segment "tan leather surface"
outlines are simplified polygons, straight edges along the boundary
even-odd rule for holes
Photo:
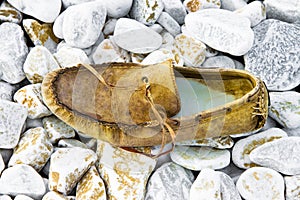
[[[104,85],[91,73],[83,67],[69,69],[61,72],[54,84],[59,102],[70,109],[103,122],[116,123],[131,125],[140,124],[155,120],[150,111],[150,106],[145,97],[146,86],[143,80],[147,78],[150,85],[150,90],[153,97],[154,103],[159,105],[166,113],[168,117],[173,116],[179,112],[180,108],[180,101],[175,83],[175,78],[171,62],[168,61],[161,64],[148,66],[143,66],[135,64],[113,64],[113,67],[105,64],[93,66],[103,77],[110,87]]]

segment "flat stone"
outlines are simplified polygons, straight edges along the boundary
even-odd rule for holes
[[[139,54],[149,53],[157,49],[161,46],[162,42],[162,39],[160,35],[153,30],[134,20],[126,18],[120,18],[117,22],[115,28],[114,35],[112,39],[118,46],[128,51]]]
[[[16,200],[34,200],[34,199],[28,196],[24,195],[18,195],[13,199]]]
[[[5,100],[12,101],[12,98],[15,87],[8,83],[3,81],[0,81],[0,99]]]
[[[68,67],[75,66],[80,63],[90,63],[90,61],[89,59],[83,50],[77,48],[73,48],[65,46],[56,51],[58,52],[52,55],[54,56],[54,57],[59,64],[62,68]]]
[[[225,167],[229,165],[230,161],[230,152],[227,150],[219,150],[207,147],[194,147],[176,146],[173,152],[170,153],[170,154],[172,161],[188,169],[199,171],[205,168],[218,169],[224,168]]]
[[[6,195],[0,195],[0,200],[12,200],[12,198],[10,196]]]
[[[22,135],[18,144],[14,149],[14,152],[8,164],[9,167],[19,164],[26,164],[32,167],[37,171],[40,171],[44,166],[50,157],[53,151],[53,147],[48,138],[44,129],[40,127],[36,128],[30,129],[23,134]]]
[[[104,39],[99,45],[95,51],[92,56],[94,63],[99,64],[110,62],[128,62],[130,61],[130,57],[127,51],[124,50],[117,46],[113,41],[109,39]]]
[[[254,1],[250,3],[239,9],[234,12],[240,15],[247,17],[251,22],[251,27],[253,27],[260,23],[262,21],[266,19],[266,9],[263,3],[259,1]]]
[[[60,147],[65,147],[63,148],[69,147],[67,148],[73,147],[77,147],[84,148],[88,149],[87,145],[76,139],[60,139],[57,146]]]
[[[31,16],[41,21],[45,22],[50,23],[54,22],[55,18],[59,15],[61,8],[61,0],[53,0],[49,1],[45,0],[32,0],[24,1],[12,0],[8,0],[8,4],[9,3],[17,9],[21,11],[23,13]]]
[[[295,25],[271,19],[266,19],[253,28],[255,35],[254,45],[244,57],[245,63],[245,69],[263,80],[269,90],[283,91],[284,90],[291,90],[300,84],[300,60],[298,55],[300,54],[300,46],[298,42],[300,39],[300,27]]]
[[[234,142],[230,136],[219,136],[221,137],[208,138],[197,140],[193,140],[180,142],[176,143],[176,145],[189,146],[202,146],[211,147],[219,149],[227,149],[231,148],[234,144]]]
[[[262,166],[268,167],[287,175],[295,175],[300,174],[300,137],[286,137],[262,145],[258,147],[251,152],[249,156],[251,161]]]
[[[247,169],[240,177],[237,182],[237,188],[239,192],[244,199],[263,199],[284,200],[284,181],[282,176],[277,172],[271,169],[262,167],[252,167],[254,168]]]
[[[18,102],[18,103],[27,107],[28,111],[28,117],[32,119],[42,118],[43,117],[48,116],[52,114],[44,104],[42,99],[41,90],[41,83],[35,83],[37,84],[33,84],[27,85],[19,89],[14,95],[14,101]]]
[[[168,60],[172,60],[174,64],[174,65],[179,66],[183,66],[184,62],[183,60],[174,49],[174,51],[167,49],[160,49],[152,52],[144,58],[142,62],[140,63],[143,64],[148,65],[152,64],[156,64],[161,63]]]
[[[268,18],[276,19],[287,22],[293,23],[297,21],[300,17],[300,5],[298,1],[280,0],[264,0],[264,4],[266,5],[266,10]]]
[[[234,11],[243,7],[247,5],[247,3],[243,0],[221,0],[221,9],[229,10],[230,11]]]
[[[1,153],[0,156],[0,175],[1,173],[4,169],[5,168],[5,164],[3,160]]]
[[[241,198],[237,190],[233,181],[229,176],[222,172],[218,172],[211,169],[206,168],[201,170],[191,188],[190,193],[190,200],[207,200],[205,199],[214,200],[241,200]]]
[[[76,5],[69,7],[65,12],[63,19],[63,25],[62,30],[63,36],[67,44],[68,44],[74,47],[81,48],[86,48],[92,46],[96,42],[99,37],[105,22],[107,12],[105,7],[101,1],[92,1],[94,2],[89,2]]]
[[[196,12],[203,9],[213,8],[217,9],[221,7],[221,0],[184,0],[183,3],[185,7],[188,12]]]
[[[162,12],[164,8],[164,4],[163,4],[162,0],[146,0],[148,1],[142,0],[133,0],[132,6],[131,9],[130,16],[134,19],[146,25],[151,25],[155,23]]]
[[[189,200],[189,192],[193,182],[195,178],[190,170],[184,168],[172,162],[164,164],[153,173],[148,182],[146,195],[145,200],[161,199],[168,200],[178,199],[183,200]]]
[[[26,58],[28,51],[25,41],[24,33],[20,26],[14,23],[5,22],[0,25],[0,53],[1,51],[0,58],[0,71],[2,75],[1,79],[9,83],[14,84],[21,82],[25,77],[25,75],[22,69],[23,64]]]
[[[104,1],[105,6],[107,10],[107,14],[109,17],[118,18],[123,17],[128,14],[131,8],[133,1],[134,0],[116,0],[112,1]]]
[[[15,147],[17,144],[19,140],[20,135],[22,131],[22,128],[24,124],[27,117],[27,109],[25,106],[12,102],[5,100],[0,100],[0,133],[1,131],[0,138],[0,148],[10,149]]]
[[[86,199],[93,200],[106,200],[106,192],[104,183],[99,174],[95,166],[92,166],[89,170],[83,177],[79,182],[77,185],[76,192],[76,199],[79,200],[88,200]]]
[[[56,69],[60,68],[58,64],[50,52],[46,47],[41,46],[37,46],[33,48],[32,48],[29,53],[27,57],[23,66],[23,69],[28,80],[32,83],[40,83],[42,82],[45,75],[50,72]]]
[[[71,138],[75,137],[75,133],[74,129],[56,117],[54,116],[51,116],[43,118],[42,122],[45,130],[49,139],[52,144],[56,143],[61,139],[67,138]]]
[[[298,128],[300,127],[300,93],[293,91],[289,91],[287,92],[270,92],[269,96],[270,96],[271,105],[269,107],[269,115],[285,128],[293,129]]]
[[[65,13],[65,11],[63,11],[55,20],[52,27],[53,35],[54,33],[55,37],[62,39],[64,38],[63,33],[63,25]]]
[[[264,131],[240,140],[236,142],[233,148],[232,153],[232,160],[235,165],[243,169],[246,169],[252,167],[257,165],[251,161],[249,157],[250,153],[255,149],[264,144],[284,137],[287,137],[287,133],[282,130],[278,128],[271,128],[271,129]]]
[[[213,57],[207,58],[203,64],[202,65],[203,67],[212,68],[210,67],[224,68],[228,68],[235,69],[235,65],[234,60],[227,56],[215,56]]]
[[[1,194],[5,194],[13,196],[20,194],[26,195],[34,199],[39,199],[43,196],[46,191],[46,190],[42,177],[31,167],[27,165],[23,164],[19,164],[9,168],[3,171],[0,180],[0,192]]]
[[[57,37],[54,35],[52,27],[53,27],[53,25],[48,23],[40,24],[37,20],[29,19],[24,19],[23,22],[23,26],[26,32],[33,43],[36,46],[40,45],[45,47],[52,53],[56,52],[57,45],[59,41]]]
[[[23,18],[22,13],[20,12],[5,1],[0,5],[0,22],[8,22],[17,23],[17,24],[21,23],[21,22]]]
[[[95,153],[91,150],[78,147],[71,148],[62,148],[57,150],[56,152],[52,154],[50,162],[49,182],[49,186],[50,190],[55,191],[62,193],[66,195],[72,191],[72,190],[81,178],[96,161],[97,157]]]
[[[297,175],[293,176],[286,176],[284,177],[285,185],[285,199],[288,200],[294,200],[299,199],[300,189],[299,184],[300,186],[300,175]]]
[[[162,12],[157,20],[158,23],[163,27],[171,34],[175,37],[176,35],[180,34],[181,30],[180,26],[175,19],[170,16],[167,12]]]
[[[203,42],[209,46],[217,50],[228,53],[232,55],[239,56],[243,55],[249,51],[253,44],[254,37],[254,33],[250,27],[250,20],[247,18],[226,10],[218,9],[205,9],[197,12],[188,14],[185,19],[186,29],[197,39]]]
[[[201,42],[202,41],[197,40],[192,37],[182,34],[175,36],[175,46],[178,50],[181,56],[183,57],[185,65],[188,66],[200,67],[202,63],[203,63],[205,59],[205,55],[206,45]]]
[[[186,10],[181,0],[162,0],[164,7],[165,12],[167,12],[172,18],[176,20],[178,24],[182,24],[184,23],[184,19],[187,13],[186,14]]]
[[[139,199],[144,199],[144,196],[146,189],[147,180],[154,168],[156,163],[154,159],[141,154],[128,151],[121,148],[114,148],[109,144],[98,140],[97,154],[99,158],[99,162],[97,166],[100,174],[104,181],[107,188],[108,199],[122,199],[126,200]]]

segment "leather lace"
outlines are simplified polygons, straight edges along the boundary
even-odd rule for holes
[[[135,149],[132,150],[137,152],[150,157],[153,158],[157,158],[161,156],[169,153],[173,151],[175,146],[175,142],[176,134],[172,127],[168,124],[166,120],[168,119],[165,115],[164,113],[160,113],[156,107],[155,103],[154,103],[150,89],[151,89],[151,85],[147,77],[143,77],[143,81],[145,84],[145,88],[146,92],[145,94],[145,98],[150,105],[151,109],[157,120],[162,130],[162,136],[161,147],[159,153],[155,155],[142,152]],[[91,65],[87,64],[81,64],[94,75],[95,75],[100,82],[104,85],[109,88],[113,87],[117,87],[118,86],[113,86],[107,83],[106,82],[101,74],[98,73]],[[172,147],[168,150],[163,152],[163,150],[166,144],[167,131],[168,131],[172,140]],[[125,148],[128,149],[130,148]]]

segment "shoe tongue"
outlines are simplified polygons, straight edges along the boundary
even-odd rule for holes
[[[155,107],[163,117],[171,117],[177,114],[180,110],[180,98],[178,94],[173,67],[171,61],[167,61],[159,64],[143,66],[142,68],[131,69],[120,77],[112,91],[111,95],[112,111],[112,115],[116,123],[132,125],[146,123],[157,120],[146,97],[146,85],[145,80],[147,81],[150,87],[149,91],[155,105]]]

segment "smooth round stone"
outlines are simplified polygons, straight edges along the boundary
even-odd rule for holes
[[[146,195],[144,200],[154,200],[152,199],[162,200],[160,199],[169,200],[177,199],[184,200],[189,200],[189,191],[195,178],[194,177],[191,171],[184,168],[174,163],[170,162],[164,164],[153,173],[148,182]]]
[[[103,28],[103,31],[102,31],[105,36],[112,35],[115,29],[116,23],[117,23],[117,19],[111,18],[112,19],[108,19]]]
[[[46,191],[46,190],[42,177],[31,167],[27,165],[23,164],[19,164],[9,168],[3,171],[0,180],[0,192],[1,194],[5,194],[13,196],[20,194],[26,195],[34,199],[39,199],[43,196]]]
[[[266,10],[268,18],[278,19],[279,20],[292,23],[297,21],[300,17],[300,6],[299,1],[279,0],[264,0],[264,3],[266,7]]]
[[[172,161],[188,169],[199,171],[205,168],[218,169],[224,168],[225,167],[229,165],[230,161],[230,152],[227,150],[219,150],[207,147],[194,147],[176,146],[173,152],[170,153],[170,154]]]
[[[5,168],[5,164],[3,160],[1,153],[0,156],[0,175],[1,173],[4,169]]]
[[[221,0],[184,0],[183,3],[185,7],[188,12],[196,12],[202,9],[214,8],[217,9],[221,7]]]
[[[77,147],[88,149],[87,145],[76,139],[62,139],[58,142],[57,146],[60,147],[66,148]]]
[[[204,62],[205,58],[205,53],[206,45],[201,42],[202,41],[197,40],[192,37],[182,34],[175,36],[175,46],[178,50],[181,56],[183,57],[185,65],[187,66],[200,67],[203,62]]]
[[[247,17],[251,22],[251,27],[253,27],[260,23],[262,21],[266,19],[266,11],[265,7],[263,3],[259,1],[254,1],[250,3],[239,9],[234,12],[240,15]]]
[[[182,24],[184,23],[184,19],[187,13],[186,14],[186,10],[181,0],[162,0],[163,4],[164,4],[164,8],[165,12],[167,12],[173,19],[177,21],[178,24]]]
[[[258,147],[251,152],[249,156],[251,161],[262,166],[268,167],[287,175],[295,175],[300,174],[300,137],[285,137],[287,138],[282,138],[272,142],[264,144]]]
[[[247,3],[243,0],[221,0],[221,9],[229,10],[230,11],[234,11],[243,7],[247,5]]]
[[[263,80],[269,90],[283,91],[284,90],[291,90],[300,84],[300,59],[298,55],[300,54],[300,46],[298,41],[300,40],[300,27],[295,25],[271,19],[266,19],[253,28],[255,35],[254,45],[244,57],[245,63],[245,69]]]
[[[41,127],[43,127],[42,120],[40,119],[33,119],[27,118],[26,121],[26,129]]]
[[[60,139],[71,138],[75,137],[75,133],[74,129],[56,117],[54,116],[50,116],[42,119],[43,126],[51,143],[53,144],[58,142]]]
[[[109,17],[118,18],[123,17],[128,14],[131,8],[133,1],[134,0],[118,0],[110,1],[104,0],[104,3],[107,10],[107,14]]]
[[[34,200],[34,199],[25,195],[18,195],[13,199],[16,200]]]
[[[43,117],[48,116],[52,114],[50,110],[45,106],[42,100],[41,87],[41,83],[36,83],[38,84],[33,84],[27,85],[19,89],[14,95],[14,101],[18,102],[18,103],[27,107],[28,111],[28,117],[32,119],[42,118]]]
[[[287,92],[271,92],[269,93],[271,105],[269,107],[269,115],[284,127],[291,129],[299,128],[300,126],[300,115],[299,117],[300,109],[300,93],[293,91],[289,91]]]
[[[106,192],[104,183],[99,174],[95,166],[92,166],[88,171],[82,178],[77,185],[76,192],[76,199],[78,200],[82,200],[86,199],[87,200],[106,200]]]
[[[70,200],[72,199],[67,197],[69,196],[65,196],[57,192],[53,191],[51,191],[47,192],[43,197],[42,200]]]
[[[31,40],[34,44],[36,46],[40,45],[45,47],[52,53],[54,53],[56,51],[57,45],[59,41],[57,37],[54,34],[52,28],[53,25],[44,23],[45,24],[41,24],[37,21],[32,19],[24,19],[23,22],[23,26],[26,32]]]
[[[21,22],[23,18],[22,13],[20,12],[5,1],[5,2],[0,3],[0,22],[8,22],[17,23],[17,24],[21,23]]]
[[[0,200],[12,200],[12,198],[10,196],[6,195],[0,195]]]
[[[264,131],[240,140],[236,142],[233,148],[232,153],[232,160],[235,165],[243,169],[246,169],[251,167],[256,166],[250,159],[249,156],[252,151],[258,147],[266,143],[285,137],[287,137],[287,133],[282,130],[278,128],[271,128],[271,129]]]
[[[1,51],[0,58],[0,71],[2,75],[1,79],[9,83],[14,84],[21,82],[25,77],[25,75],[22,69],[23,64],[26,58],[28,52],[28,48],[25,42],[24,33],[20,26],[14,23],[5,22],[0,25],[0,53]]]
[[[145,57],[141,63],[142,64],[148,65],[161,63],[168,60],[172,60],[175,65],[177,66],[181,66],[183,65],[183,61],[177,54],[172,51],[168,49],[160,49],[155,51],[154,51],[150,53],[147,57]]]
[[[14,152],[8,164],[9,167],[19,164],[26,164],[32,167],[37,171],[40,171],[44,166],[50,157],[52,153],[53,149],[53,147],[48,138],[44,129],[40,127],[37,128],[29,129],[22,135],[18,144],[14,149]]]
[[[44,0],[29,0],[25,1],[13,0],[7,0],[10,4],[23,13],[31,16],[34,17],[39,20],[45,22],[50,23],[54,22],[55,18],[59,15],[61,8],[61,0],[50,0],[52,1]]]
[[[300,186],[299,188],[300,182],[300,175],[295,175],[297,176],[286,176],[284,177],[285,185],[285,199],[288,200],[295,200],[299,198],[300,190]]]
[[[86,48],[92,46],[96,42],[99,37],[105,22],[107,12],[105,7],[101,1],[94,1],[92,2],[84,3],[77,5],[72,6],[68,8],[65,12],[63,19],[63,25],[62,29],[64,38],[66,43],[74,47],[81,48]]]
[[[83,50],[77,48],[73,48],[66,46],[64,46],[57,51],[57,53],[53,54],[54,57],[59,64],[62,68],[68,67],[75,66],[80,63],[90,63],[89,59]]]
[[[180,26],[176,21],[175,19],[170,16],[167,12],[162,12],[158,19],[157,20],[158,23],[163,27],[170,33],[175,37],[176,35],[180,34],[181,30]]]
[[[245,171],[240,177],[237,182],[237,188],[242,197],[247,200],[258,199],[269,199],[284,200],[284,181],[282,176],[277,172],[271,169],[262,167],[254,167]]]
[[[126,50],[134,53],[141,54],[149,53],[157,49],[161,46],[162,42],[162,37],[157,33],[153,30],[134,20],[125,18],[122,18],[117,21],[114,33],[113,40],[118,46]]]
[[[129,200],[136,199],[143,199],[146,191],[146,186],[148,178],[155,167],[156,161],[153,159],[144,155],[125,150],[121,148],[114,147],[107,143],[98,140],[97,153],[99,160],[97,167],[100,174],[106,184],[107,189],[108,199],[113,199],[117,197],[119,199]]]
[[[113,41],[109,39],[104,39],[99,45],[93,54],[92,57],[95,64],[99,64],[111,62],[128,62],[130,61],[130,57],[127,51],[124,50],[117,46]]]
[[[193,140],[180,142],[176,143],[176,145],[189,146],[204,146],[211,147],[219,149],[227,149],[231,148],[234,144],[234,142],[230,136],[221,136],[219,137],[209,138],[198,140]]]
[[[95,0],[62,0],[63,7],[66,8],[70,6],[71,6],[83,3],[94,1]]]
[[[51,191],[57,191],[66,195],[71,192],[77,183],[81,178],[96,161],[97,157],[95,153],[91,150],[78,147],[74,147],[72,148],[65,148],[59,149],[54,153],[52,154],[50,162],[49,183],[49,187]]]
[[[201,171],[197,177],[191,188],[190,193],[190,200],[208,200],[206,199],[213,200],[241,200],[241,198],[238,192],[232,179],[226,174],[222,172],[218,172],[211,169],[205,169],[201,170]]]
[[[160,47],[161,48],[172,49],[174,46],[175,42],[175,38],[167,31],[163,30],[160,34],[162,38],[162,43]]]
[[[230,57],[226,56],[216,56],[208,58],[207,58],[203,64],[202,65],[203,67],[212,68],[210,67],[224,68],[228,68],[235,69],[235,64],[234,62]]]
[[[58,38],[62,39],[64,38],[63,33],[63,25],[65,13],[65,11],[61,13],[55,20],[53,24],[52,30],[54,35]]]
[[[134,19],[146,25],[151,25],[155,23],[162,12],[164,8],[164,6],[162,0],[146,0],[148,1],[142,0],[133,0],[132,7],[131,6],[130,16]]]
[[[0,99],[5,100],[12,101],[12,98],[15,87],[6,82],[2,81],[0,81]]]
[[[249,51],[253,44],[254,37],[254,33],[250,27],[250,20],[247,18],[226,10],[218,9],[205,9],[197,12],[188,14],[185,19],[186,29],[197,39],[203,42],[209,46],[217,50],[228,53],[232,55],[239,56],[243,55]]]
[[[22,128],[24,124],[27,117],[27,108],[24,106],[17,103],[12,102],[5,100],[0,100],[0,133],[1,131],[0,138],[0,148],[9,149],[14,148],[17,144],[19,140],[20,135],[22,131]]]
[[[27,57],[23,66],[23,69],[28,80],[32,83],[41,83],[45,75],[54,70],[60,68],[58,64],[50,52],[46,47],[41,46],[37,46],[33,48],[32,48],[29,53]]]

